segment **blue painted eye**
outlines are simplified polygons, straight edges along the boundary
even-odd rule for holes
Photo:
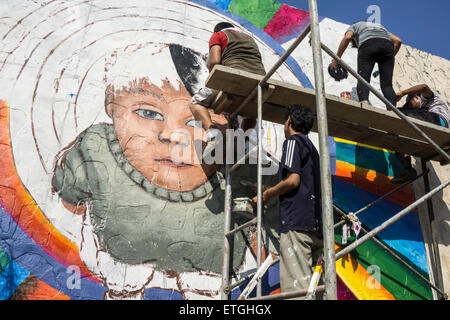
[[[133,111],[141,117],[152,120],[158,120],[163,121],[164,119],[164,118],[160,113],[147,109],[140,109]]]
[[[192,126],[190,127],[200,128],[201,130],[202,126],[200,122],[195,120],[196,119],[193,119],[191,120],[187,122],[186,121],[186,126]]]

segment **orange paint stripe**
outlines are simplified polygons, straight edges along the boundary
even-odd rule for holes
[[[24,186],[16,171],[11,146],[9,126],[9,106],[7,102],[0,100],[0,155],[0,179],[3,183],[0,187],[0,200],[2,205],[25,233],[48,254],[64,265],[68,266],[71,265],[78,266],[84,276],[95,278],[80,259],[78,247],[63,235],[50,223],[32,197]]]
[[[281,290],[281,288],[279,288],[275,290],[270,293],[269,295],[274,295],[282,293]]]
[[[347,254],[336,262],[336,273],[347,287],[355,296],[359,300],[395,300],[394,296],[387,290],[374,278],[368,273],[366,269],[359,264],[356,260],[352,258],[350,254]],[[335,244],[336,253],[342,248],[337,244]]]
[[[35,282],[32,287],[27,292],[20,296],[20,299],[25,300],[70,300],[70,297],[62,293],[50,286],[46,283],[36,278],[34,280]]]
[[[381,196],[391,191],[400,185],[391,183],[389,177],[371,170],[363,169],[351,164],[341,161],[336,161],[336,177],[340,178],[340,179],[350,183],[379,196]],[[412,187],[409,185],[387,198],[389,200],[401,206],[405,207],[415,201],[414,194]]]

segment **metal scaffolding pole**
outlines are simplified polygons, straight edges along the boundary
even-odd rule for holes
[[[281,300],[294,298],[299,297],[303,297],[307,295],[307,289],[306,289],[299,291],[295,291],[277,294],[264,296],[265,297],[246,299],[249,300]],[[326,286],[322,285],[316,288],[316,293],[324,292],[325,291],[325,287]]]
[[[262,198],[262,136],[263,132],[262,127],[262,88],[260,83],[257,88],[258,110],[258,118],[257,122],[258,132],[258,146],[257,169],[257,269],[261,268],[262,258],[262,233],[262,211],[263,207]],[[262,293],[262,289],[261,280],[258,280],[257,285],[257,297],[261,297]]]
[[[372,238],[379,233],[409,213],[419,205],[431,198],[434,195],[446,187],[450,184],[450,179],[419,199],[383,223],[379,226],[373,229],[368,233],[359,239],[355,240],[352,244],[346,247],[340,251],[336,254],[336,260],[338,260],[368,240]]]
[[[229,237],[240,231],[257,223],[257,218],[255,218],[251,220],[230,231],[225,234],[226,237]]]
[[[316,0],[308,0],[310,16],[311,32],[314,70],[315,81],[317,120],[319,136],[320,162],[321,185],[322,191],[322,214],[323,226],[324,256],[325,266],[324,270],[325,280],[325,291],[327,300],[337,300],[335,254],[334,223],[331,175],[327,116],[322,56],[320,45],[320,30],[318,18],[318,10]]]
[[[231,181],[231,172],[230,174],[231,165],[226,163],[226,184],[225,188],[224,211],[224,243],[223,254],[222,277],[222,281],[221,300],[229,300],[229,292],[226,291],[229,285],[230,279],[229,280],[230,270],[230,261],[231,239],[226,235],[230,232],[231,224],[231,202],[232,198]],[[230,150],[228,144],[232,143],[227,139],[226,144],[226,150]],[[228,127],[230,128],[231,124],[229,123]]]
[[[431,269],[432,277],[437,286],[442,280],[442,272],[440,267],[441,265],[439,251],[439,247],[435,240],[433,229],[433,222],[435,219],[433,205],[431,198],[427,200],[427,210],[431,232],[430,239],[432,243],[430,255],[431,255],[431,259],[434,263],[435,267]],[[421,165],[423,176],[424,188],[424,192],[426,193],[430,192],[430,183],[428,173],[428,169],[425,160],[421,159]],[[445,295],[441,295],[441,297],[446,297]],[[436,292],[441,293],[437,289]]]

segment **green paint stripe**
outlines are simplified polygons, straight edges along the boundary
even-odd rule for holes
[[[242,17],[249,21],[258,28],[263,29],[269,22],[280,8],[282,4],[278,2],[271,0],[233,0],[227,10]]]
[[[351,252],[352,257],[367,270],[371,265],[380,269],[380,281],[383,287],[387,289],[397,300],[431,300],[433,299],[430,287],[414,274],[403,266],[402,264],[393,258],[373,241],[369,240]],[[342,238],[341,234],[342,228],[335,229],[335,240],[341,245]],[[349,244],[354,237],[349,239]],[[372,267],[372,271],[376,269]],[[370,272],[374,276],[373,272]]]
[[[0,274],[4,271],[9,264],[11,260],[7,254],[3,251],[0,248]]]

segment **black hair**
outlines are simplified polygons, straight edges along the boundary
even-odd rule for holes
[[[291,128],[297,132],[300,132],[304,134],[308,134],[312,128],[314,123],[314,117],[311,109],[305,106],[299,105],[289,105],[286,111],[286,120],[289,116],[291,120]]]
[[[410,103],[412,99],[417,95],[415,94],[408,94],[406,100],[405,104],[401,107],[403,108],[410,107]]]
[[[202,83],[200,83],[200,77],[202,72],[202,68],[201,64],[203,64],[205,71],[206,69],[206,62],[203,55],[196,51],[178,44],[170,44],[169,48],[174,65],[177,72],[183,84],[192,97],[198,88],[202,86]]]
[[[234,25],[228,22],[221,22],[217,24],[216,25],[214,28],[214,33],[217,32],[218,32],[226,28],[234,28]]]

